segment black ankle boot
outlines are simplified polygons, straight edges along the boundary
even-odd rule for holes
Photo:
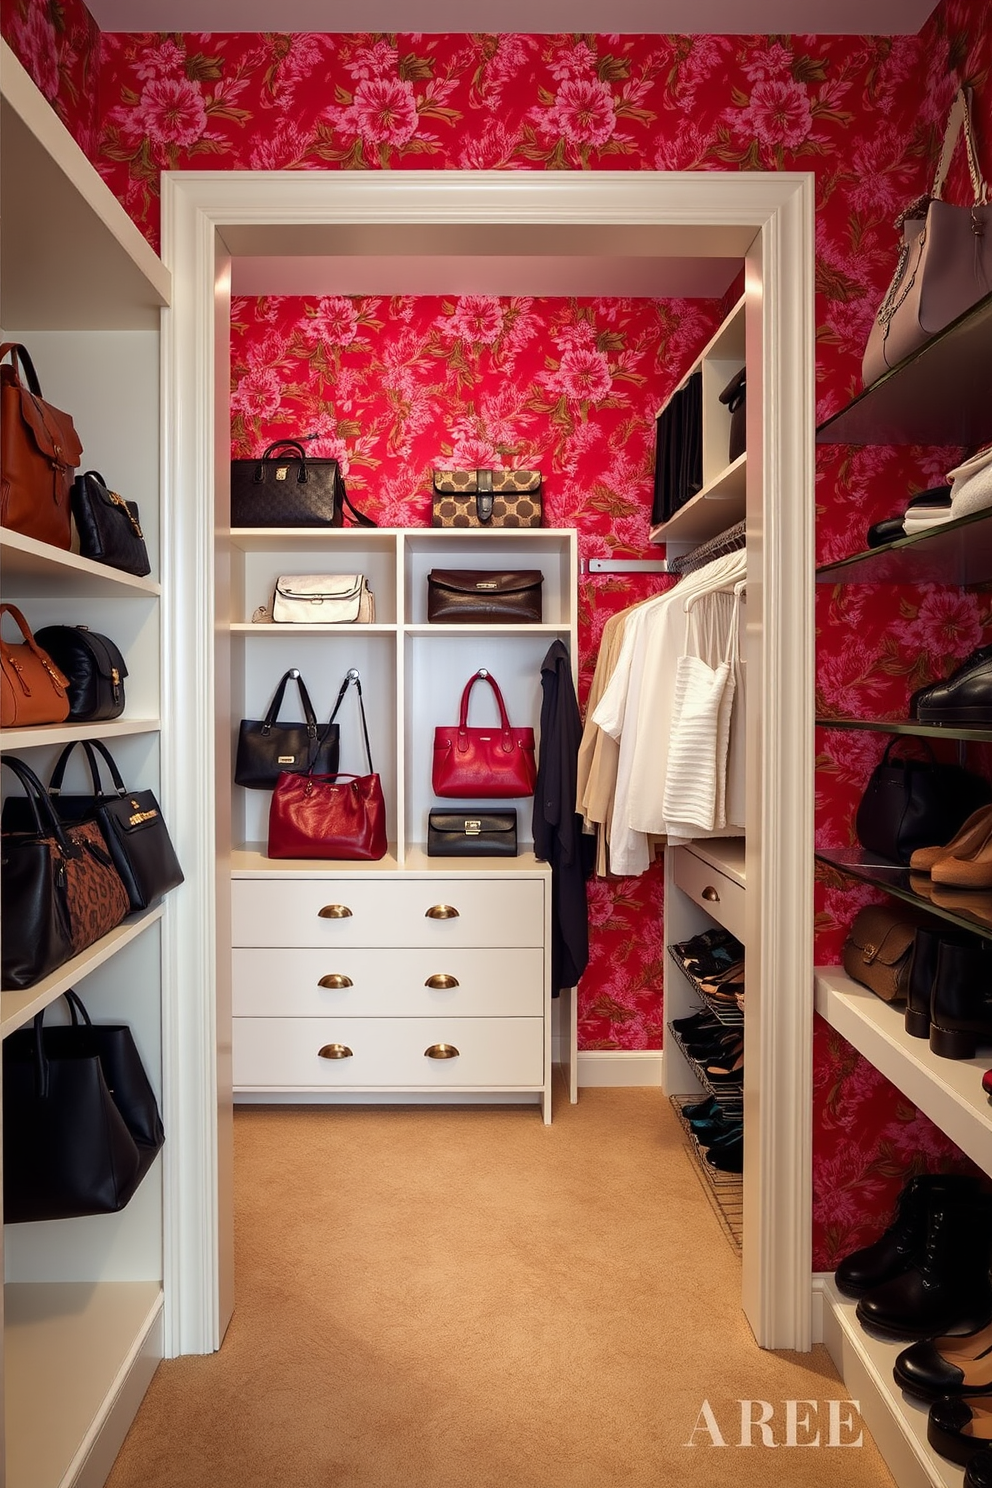
[[[931,997],[930,1048],[937,1056],[957,1059],[974,1057],[979,1043],[992,1043],[992,942],[978,937],[970,937],[962,943],[943,936],[940,942]]]
[[[937,1197],[929,1208],[925,1241],[907,1272],[864,1294],[857,1308],[858,1319],[868,1330],[890,1337],[909,1340],[949,1334],[975,1332],[992,1321],[992,1280],[989,1275],[992,1258],[992,1195],[980,1192],[968,1198]]]
[[[839,1291],[852,1298],[860,1297],[872,1289],[907,1272],[925,1242],[928,1215],[932,1202],[938,1201],[941,1195],[953,1194],[963,1198],[972,1196],[978,1192],[976,1180],[963,1175],[925,1174],[909,1179],[899,1196],[894,1220],[878,1241],[845,1257],[836,1268],[835,1281]]]

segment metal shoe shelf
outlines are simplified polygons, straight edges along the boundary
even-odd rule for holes
[[[743,1174],[725,1172],[716,1168],[707,1161],[705,1151],[684,1113],[686,1107],[694,1103],[694,1097],[680,1095],[668,1097],[683,1133],[690,1158],[724,1231],[739,1254],[742,1250],[743,1236]]]

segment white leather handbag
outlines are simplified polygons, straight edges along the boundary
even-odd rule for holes
[[[270,616],[257,610],[253,619],[264,621],[269,618],[276,623],[317,624],[368,624],[374,622],[374,597],[365,576],[360,574],[323,575],[282,575],[278,577]]]

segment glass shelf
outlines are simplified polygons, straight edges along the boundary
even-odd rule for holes
[[[987,296],[817,428],[818,444],[899,445],[907,444],[976,445],[992,440],[992,402],[987,395],[992,376],[992,295]]]
[[[907,868],[874,859],[859,848],[817,850],[814,857],[820,862],[845,874],[881,889],[921,910],[929,912],[962,928],[992,939],[992,891],[957,890],[934,884],[928,875],[913,873]]]
[[[940,527],[913,534],[877,548],[864,550],[839,560],[819,566],[816,571],[816,583],[904,583],[935,582],[954,586],[977,585],[992,581],[992,512],[983,510],[944,524]]]
[[[919,723],[915,720],[869,720],[857,718],[838,718],[816,717],[815,726],[827,729],[880,732],[894,735],[953,740],[961,740],[981,742],[992,742],[992,727],[981,728]]]

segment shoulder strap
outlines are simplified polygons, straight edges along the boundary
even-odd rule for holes
[[[263,732],[268,732],[276,722],[284,699],[287,683],[294,680],[297,684],[308,732],[312,740],[317,737],[317,720],[309,694],[298,668],[291,668],[282,677],[273,696],[263,722]]]
[[[10,353],[15,375],[17,377],[17,364],[19,360],[25,372],[29,390],[37,397],[41,397],[40,383],[32,361],[25,347],[21,343],[5,342],[0,347],[0,362]]]
[[[959,134],[963,131],[969,170],[976,205],[985,205],[988,199],[988,189],[978,165],[970,109],[971,89],[962,87],[958,89],[951,106],[941,152],[934,179],[931,196],[940,200]]]
[[[358,525],[370,528],[376,528],[378,525],[375,521],[357,509],[351,501],[343,487],[342,482],[342,495],[343,503],[348,509],[358,524]]]
[[[349,686],[353,682],[357,693],[369,774],[374,773],[368,731],[359,670],[352,668],[345,674],[327,726],[328,730],[335,720]],[[309,773],[313,771],[313,765]]]
[[[464,733],[467,727],[469,701],[472,689],[477,681],[487,681],[493,691],[500,715],[504,749],[511,734],[511,726],[500,688],[486,668],[480,668],[469,680],[463,691],[460,707],[458,731]]]

